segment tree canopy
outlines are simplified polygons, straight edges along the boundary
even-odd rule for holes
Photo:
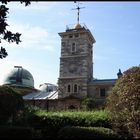
[[[23,109],[24,105],[24,102],[21,95],[15,90],[12,87],[8,86],[0,86],[0,125],[2,122],[2,124],[7,122],[10,118],[11,117],[13,117],[13,119],[17,118],[17,115],[18,117],[20,113],[19,112]]]
[[[128,137],[140,138],[140,66],[135,66],[125,71],[121,77],[119,78],[114,87],[111,94],[109,95],[108,100],[108,104],[107,108],[109,109],[112,121],[114,127],[118,132],[122,133],[122,135],[126,134],[126,137],[130,136]]]
[[[17,44],[18,44],[22,41],[20,39],[21,33],[15,32],[17,33],[10,32],[12,31],[7,30],[7,26],[9,26],[9,24],[7,22],[7,16],[9,13],[9,8],[6,7],[7,3],[11,1],[1,1],[0,10],[0,42],[1,44],[3,40],[4,40],[10,43],[15,42]],[[5,48],[1,47],[0,52],[0,57],[1,59],[6,57],[8,54],[9,53],[7,53]],[[21,5],[23,3],[25,3],[25,7],[26,6],[30,5],[30,1],[20,1]]]

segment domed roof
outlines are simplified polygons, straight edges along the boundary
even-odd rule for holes
[[[77,23],[74,28],[75,29],[77,29],[82,28],[80,24],[78,23]]]
[[[25,69],[20,66],[14,66],[14,69],[13,69],[8,73],[3,82],[4,85],[13,85],[25,87],[34,87],[34,80],[32,75],[29,71]]]
[[[45,84],[41,84],[39,87],[40,91],[43,92],[47,92],[56,91],[57,90],[57,86],[53,84],[47,83],[43,83]]]

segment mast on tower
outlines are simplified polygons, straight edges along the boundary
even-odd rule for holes
[[[77,25],[79,25],[79,21],[80,13],[80,9],[86,8],[84,7],[79,7],[79,4],[83,4],[78,2],[77,3],[76,8],[72,9],[73,10],[77,10]],[[76,4],[76,1],[75,2]]]

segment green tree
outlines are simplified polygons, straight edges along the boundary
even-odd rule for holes
[[[95,108],[95,100],[91,98],[86,98],[82,101],[82,105],[83,109],[89,110],[93,110],[91,109]]]
[[[140,138],[140,66],[136,66],[127,70],[123,73],[122,77],[118,79],[113,89],[112,88],[112,92],[107,99],[108,99],[107,104],[107,108],[110,112],[110,114],[112,122],[113,125],[116,130],[125,137],[125,136],[127,137]]]
[[[20,44],[18,43],[21,42],[20,38],[21,34],[17,32],[18,33],[13,33],[5,28],[7,28],[7,26],[9,26],[7,22],[7,16],[9,12],[9,8],[6,7],[6,4],[11,1],[9,1],[5,0],[7,1],[1,1],[2,4],[0,6],[0,43],[2,43],[2,40],[8,41],[9,43],[14,42],[16,42],[16,44]],[[7,53],[5,48],[1,47],[0,52],[0,57],[1,59],[6,57],[8,54],[9,53]],[[20,1],[21,3],[25,3],[25,6],[28,6],[30,3],[30,1]]]
[[[11,122],[17,119],[18,119],[18,116],[19,118],[24,107],[24,102],[21,95],[11,87],[7,86],[0,86],[0,124],[2,124],[6,123],[10,120]]]

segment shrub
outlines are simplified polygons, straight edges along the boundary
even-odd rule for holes
[[[108,103],[107,107],[110,112],[112,123],[114,127],[118,132],[122,133],[123,137],[129,137],[140,138],[140,66],[136,67],[133,67],[124,72],[122,77],[118,79],[113,89],[112,88],[112,92],[109,96],[108,99]]]
[[[100,127],[82,127],[76,126],[78,127],[72,126],[67,126],[59,130],[58,134],[58,138],[67,139],[89,139],[104,138],[117,138],[117,134],[112,130],[108,128]]]
[[[110,125],[110,121],[108,117],[108,112],[104,110],[99,110],[101,111],[77,111],[79,112],[74,111],[70,112],[71,111],[59,112],[44,112],[44,113],[40,111],[35,113],[34,115],[30,116],[28,120],[30,124],[31,125],[35,127],[44,127],[48,126],[63,127],[69,125],[74,126],[72,125],[79,126],[98,126],[107,127],[111,127]]]
[[[91,110],[95,108],[95,100],[91,98],[85,98],[82,102],[82,108],[86,110]]]
[[[6,127],[2,126],[0,128],[0,138],[3,139],[1,138],[7,139],[8,138],[13,139],[13,138],[17,139],[18,138],[19,139],[32,138],[32,129],[31,128],[19,127],[10,127],[4,126]]]
[[[20,112],[23,108],[24,107],[24,103],[22,98],[20,94],[12,88],[8,86],[0,86],[0,124],[6,123],[10,118],[14,121],[14,120],[18,119],[18,116],[19,118],[21,112]]]
[[[108,117],[108,112],[104,110],[96,111],[71,111],[53,112],[47,112],[43,110],[39,109],[35,110],[37,111],[32,111],[35,112],[31,115],[28,115],[28,124],[35,129],[41,130],[44,139],[45,138],[56,138],[58,131],[62,128],[69,125],[70,126],[85,126],[83,127],[92,126],[111,127],[109,118]]]

